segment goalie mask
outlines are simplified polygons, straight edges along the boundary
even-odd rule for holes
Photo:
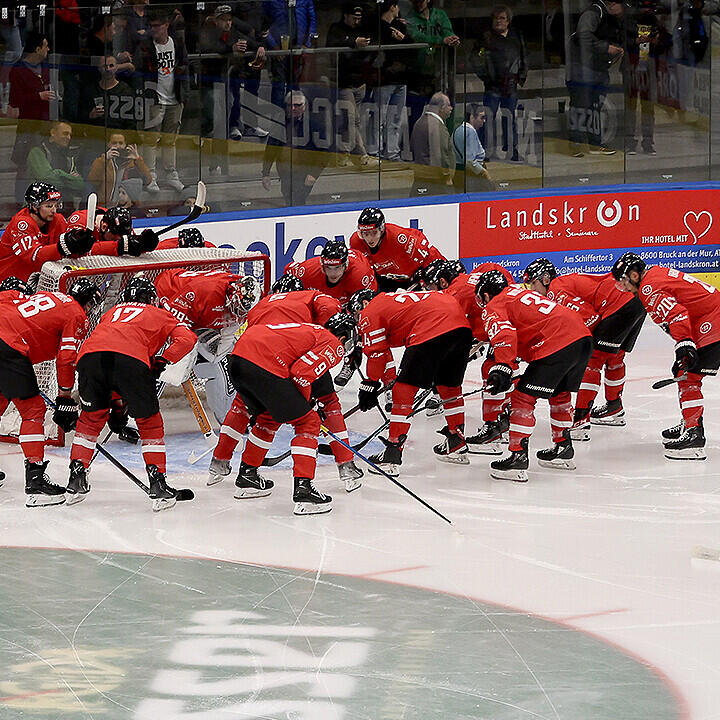
[[[262,293],[262,289],[256,278],[250,276],[246,276],[229,283],[226,294],[226,306],[228,310],[234,317],[239,322],[244,319],[247,314],[260,300]]]

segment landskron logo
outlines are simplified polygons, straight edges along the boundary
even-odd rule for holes
[[[606,201],[600,202],[596,211],[597,221],[604,227],[612,227],[618,223],[622,217],[622,207],[618,200],[614,200],[610,206]]]

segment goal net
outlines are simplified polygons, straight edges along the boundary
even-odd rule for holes
[[[122,291],[130,280],[140,273],[153,282],[165,270],[180,268],[199,271],[223,270],[237,274],[254,276],[267,293],[270,282],[270,262],[268,256],[257,252],[245,252],[233,249],[215,248],[190,248],[153,251],[138,257],[88,256],[74,260],[47,263],[43,265],[37,291],[65,292],[78,277],[87,277],[97,284],[103,295],[103,302],[94,308],[89,315],[89,333],[96,327],[102,316],[109,308],[116,304]],[[55,362],[51,361],[34,365],[40,390],[53,401],[57,395],[57,382]],[[0,440],[7,442],[17,442],[20,426],[20,417],[12,402],[0,420]],[[50,444],[64,445],[64,434],[52,421],[52,412],[46,414],[45,429],[46,438]],[[193,377],[194,384],[201,388],[202,382]]]

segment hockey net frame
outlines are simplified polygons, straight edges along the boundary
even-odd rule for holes
[[[153,281],[164,271],[179,268],[189,270],[223,270],[241,275],[252,275],[259,281],[265,293],[270,289],[270,260],[268,256],[258,252],[221,248],[187,248],[152,251],[139,257],[88,256],[73,260],[46,263],[42,266],[37,292],[65,292],[77,278],[86,277],[96,282],[103,292],[103,301],[90,312],[88,334],[93,330],[104,313],[115,305],[123,289],[129,280],[139,274]],[[57,394],[57,382],[55,361],[48,361],[34,366],[40,390],[53,400]],[[0,442],[18,443],[20,418],[12,401],[0,421]],[[46,444],[57,446],[65,446],[65,433],[52,422],[51,413],[46,413],[45,422]],[[192,376],[193,381],[201,389],[203,384]]]

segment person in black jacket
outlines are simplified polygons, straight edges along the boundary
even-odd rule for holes
[[[169,36],[169,16],[164,9],[158,8],[151,12],[149,18],[150,37],[140,42],[135,53],[134,62],[138,79],[143,86],[146,103],[146,112],[144,123],[143,144],[147,146],[143,154],[153,177],[153,182],[147,188],[151,191],[157,191],[157,145],[162,142],[162,161],[167,185],[179,192],[184,188],[176,168],[176,141],[181,122],[186,91],[187,67],[187,54],[183,41]]]

